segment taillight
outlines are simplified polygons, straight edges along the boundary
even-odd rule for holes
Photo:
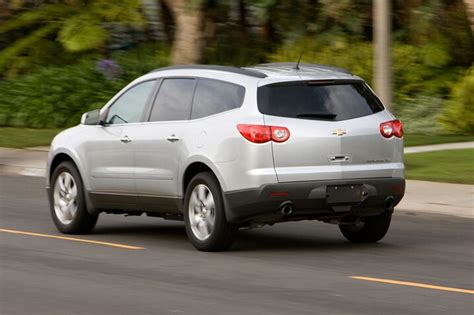
[[[402,138],[404,133],[403,126],[400,120],[394,120],[390,121],[384,122],[380,124],[380,132],[382,136],[386,138],[390,138],[394,136],[400,138]]]
[[[274,126],[270,126],[271,130],[272,140],[273,141],[281,143],[286,141],[289,139],[290,135],[290,134],[289,130],[285,127]]]
[[[254,143],[263,143],[267,142],[271,140],[271,131],[270,127],[261,125],[256,125],[238,124],[237,127],[240,133],[248,140]]]
[[[291,135],[287,127],[274,126],[254,125],[244,124],[238,124],[237,128],[244,138],[254,143],[265,143],[271,141],[277,142],[279,143],[287,141]]]

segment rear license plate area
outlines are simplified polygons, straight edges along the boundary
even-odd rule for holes
[[[358,203],[362,201],[366,195],[366,191],[363,189],[363,185],[334,185],[332,186],[327,186],[326,192],[327,202],[329,204]]]

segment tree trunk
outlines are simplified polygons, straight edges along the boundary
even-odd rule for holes
[[[374,76],[375,90],[386,107],[390,108],[392,100],[392,91],[391,58],[390,50],[391,48],[391,4],[389,0],[373,0],[373,10],[374,54]]]
[[[203,14],[201,4],[192,5],[191,1],[181,0],[165,0],[166,4],[172,13],[174,17],[176,27],[171,52],[171,64],[186,64],[199,63],[202,56],[202,43],[203,39],[202,20]]]
[[[471,30],[474,34],[474,0],[464,0],[465,6],[466,6],[467,14],[468,17],[470,22]]]

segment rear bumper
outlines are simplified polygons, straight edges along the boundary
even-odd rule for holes
[[[311,181],[267,184],[255,189],[228,192],[224,193],[227,221],[234,223],[258,222],[265,223],[303,219],[322,219],[341,218],[345,216],[363,216],[376,215],[385,212],[384,203],[387,198],[393,198],[394,206],[398,204],[404,195],[405,191],[405,180],[401,178],[372,178],[368,179],[335,180],[327,181]],[[361,185],[366,195],[356,202],[334,203],[328,202],[327,186],[342,186]],[[280,211],[281,204],[290,201],[293,205],[293,211],[291,215],[285,217]]]

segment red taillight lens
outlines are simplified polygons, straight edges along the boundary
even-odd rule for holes
[[[399,120],[394,120],[393,123],[394,131],[394,135],[399,138],[402,138],[404,134],[403,125],[401,121]]]
[[[403,126],[400,120],[391,120],[393,121],[384,122],[380,124],[380,134],[386,138],[390,138],[394,136],[400,138],[402,138],[404,133]]]
[[[244,137],[248,140],[254,143],[263,143],[267,142],[271,140],[271,131],[270,127],[261,125],[256,125],[238,124],[237,127],[239,131],[242,135]]]
[[[256,125],[242,124],[238,124],[237,128],[244,138],[254,143],[265,143],[271,141],[280,142],[278,143],[284,142],[288,140],[290,136],[290,132],[286,127],[272,126]]]

